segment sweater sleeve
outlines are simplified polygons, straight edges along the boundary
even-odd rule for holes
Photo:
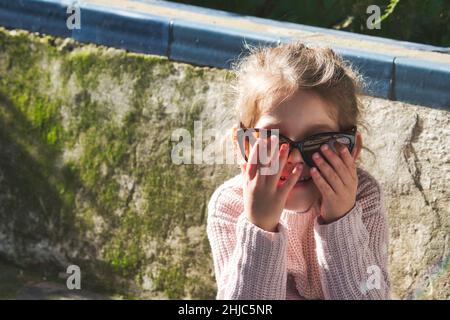
[[[286,299],[286,292],[287,270],[286,268],[287,230],[280,222],[278,226],[278,232],[268,232],[251,223],[243,213],[242,204],[238,203],[239,198],[231,188],[219,188],[212,196],[208,206],[207,234],[211,247],[218,290],[216,298],[221,299],[243,300]]]
[[[359,181],[356,203],[353,209],[342,218],[330,224],[320,225],[316,218],[314,228],[314,234],[322,286],[325,299],[390,299],[390,283],[388,273],[388,225],[383,193],[375,179],[364,172]]]

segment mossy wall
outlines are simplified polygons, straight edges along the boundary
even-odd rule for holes
[[[202,120],[207,124],[205,108],[223,107],[223,101],[209,99],[225,82],[228,72],[170,62],[166,58],[86,45],[81,46],[72,41],[34,35],[25,32],[0,30],[0,255],[21,265],[55,269],[62,273],[68,264],[78,264],[82,271],[83,285],[100,290],[116,291],[125,295],[167,298],[214,298],[215,288],[210,250],[205,231],[206,205],[209,196],[217,185],[237,167],[212,168],[205,165],[173,165],[170,157],[172,148],[171,133],[177,128],[192,128],[195,120]]]
[[[214,298],[216,289],[209,244],[206,235],[206,205],[213,190],[227,178],[239,172],[234,165],[174,165],[171,160],[172,143],[171,134],[175,129],[184,128],[193,133],[194,121],[201,120],[204,128],[228,128],[234,123],[232,110],[224,98],[230,75],[229,71],[177,63],[163,57],[139,54],[19,31],[0,29],[0,258],[34,270],[45,270],[51,276],[65,271],[68,264],[78,264],[82,270],[82,288],[111,292],[128,297],[169,298]],[[450,298],[449,270],[450,244],[450,197],[448,189],[449,171],[450,116],[445,111],[364,96],[365,118],[372,130],[363,133],[365,143],[375,154],[375,158],[363,153],[363,164],[380,182],[385,190],[390,222],[390,263],[393,297],[415,299]]]

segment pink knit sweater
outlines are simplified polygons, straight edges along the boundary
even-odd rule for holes
[[[387,267],[388,259],[388,225],[382,190],[376,180],[367,172],[358,168],[358,187],[356,205],[348,214],[333,223],[321,225],[317,222],[318,208],[314,207],[306,213],[283,210],[277,232],[268,232],[251,223],[243,213],[242,175],[238,175],[222,184],[213,194],[208,206],[207,232],[212,251],[216,280],[218,288],[216,299],[390,299],[390,285]]]

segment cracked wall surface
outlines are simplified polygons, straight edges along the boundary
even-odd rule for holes
[[[395,102],[387,102],[381,99],[367,98],[365,119],[370,125],[370,133],[365,136],[365,142],[375,154],[376,159],[369,154],[364,155],[363,165],[381,182],[387,197],[390,225],[390,266],[395,296],[399,298],[422,299],[450,299],[449,269],[450,247],[450,198],[448,189],[450,178],[450,156],[448,150],[450,143],[450,119],[449,112]]]
[[[83,272],[83,282],[88,289],[112,291],[131,297],[174,298],[214,298],[216,291],[209,245],[205,230],[207,202],[214,189],[226,179],[238,173],[235,165],[175,165],[169,160],[172,148],[171,133],[178,128],[186,128],[192,135],[196,119],[203,121],[204,128],[226,129],[234,125],[234,115],[224,96],[231,76],[229,71],[172,62],[164,58],[91,45],[82,45],[70,40],[0,29],[0,257],[24,267],[48,270],[49,275],[63,271],[68,264],[77,263]],[[385,191],[390,223],[390,266],[394,298],[410,299],[450,298],[449,275],[449,169],[450,119],[449,112],[364,96],[365,116],[369,131],[363,131],[364,142],[376,157],[363,150],[362,166],[380,181]]]

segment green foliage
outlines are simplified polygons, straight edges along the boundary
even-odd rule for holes
[[[154,284],[156,290],[164,291],[167,295],[168,299],[182,299],[184,296],[184,287],[187,279],[185,270],[182,270],[182,267],[176,265],[172,265],[172,266],[161,269],[157,275],[153,277]]]
[[[376,25],[380,24],[381,22],[385,20],[394,12],[395,8],[399,2],[401,0],[390,0],[390,3],[388,4],[386,9],[382,16],[378,19],[373,22],[371,26],[372,26],[372,28]]]
[[[380,21],[380,22],[385,20],[387,17],[393,13],[395,8],[399,2],[401,0],[390,0],[390,2],[387,7],[384,14],[381,16]]]
[[[358,1],[350,0],[324,0],[320,1],[314,0],[281,0],[277,1],[271,0],[251,0],[247,1],[227,0],[210,1],[206,0],[179,0],[179,2],[233,12],[246,15],[258,16],[271,19],[344,30],[359,33],[421,43],[426,43],[441,46],[450,46],[450,1],[446,0],[362,0]],[[381,19],[381,29],[368,29],[366,23],[368,16],[366,10],[369,5],[378,5],[383,13]]]

